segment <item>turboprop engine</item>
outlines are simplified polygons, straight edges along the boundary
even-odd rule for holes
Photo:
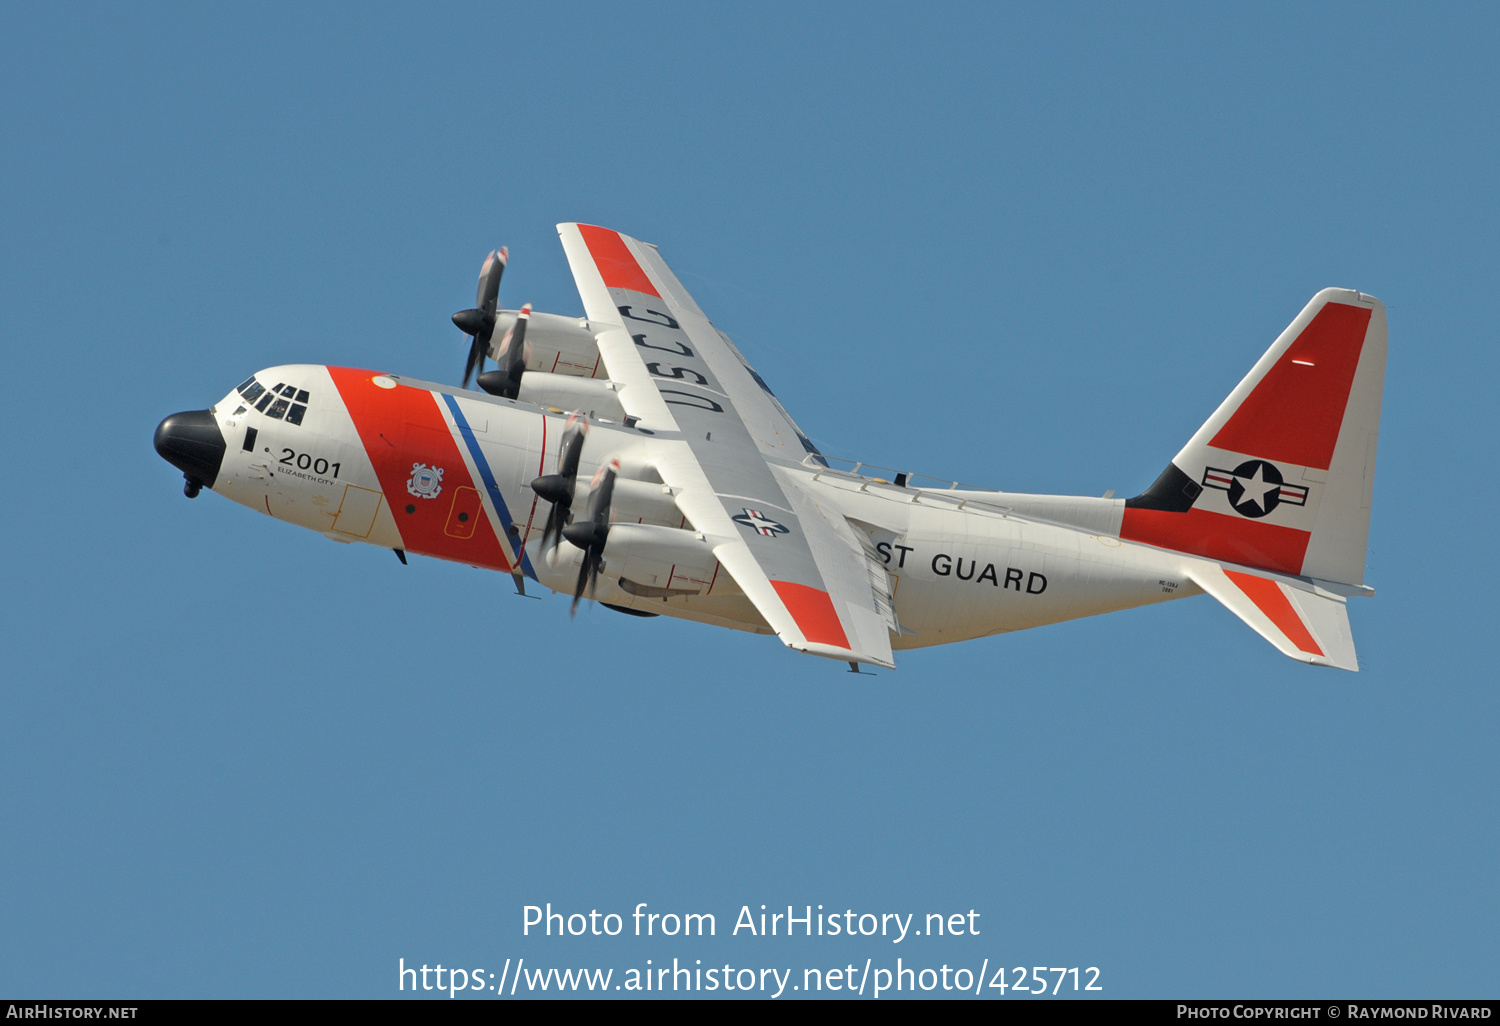
[[[526,338],[530,351],[526,363],[527,373],[542,372],[588,379],[604,373],[594,335],[602,328],[585,319],[531,310]],[[503,341],[511,333],[520,314],[519,310],[499,310],[496,315],[494,338]],[[495,345],[489,355],[498,361],[500,345]]]
[[[529,303],[513,311],[498,309],[498,288],[508,261],[508,251],[502,247],[488,255],[479,274],[475,308],[457,312],[451,317],[455,325],[472,339],[463,380],[465,387],[477,370],[478,387],[491,394],[543,406],[582,411],[603,419],[623,421],[626,417],[610,382],[596,379],[603,369],[595,338],[598,328],[586,319],[533,311]],[[485,359],[494,359],[499,366],[494,370],[484,371]]]
[[[705,540],[694,531],[646,524],[616,524],[610,526],[603,554],[603,573],[618,580],[622,590],[639,597],[666,598],[701,594],[713,584],[719,562]]]
[[[517,312],[512,326],[505,333],[494,355],[499,368],[479,373],[477,382],[483,390],[493,395],[539,405],[580,410],[592,416],[621,421],[626,416],[615,394],[613,383],[576,375],[531,369],[536,361],[532,341],[535,331],[531,326],[534,319],[545,315],[534,315],[528,303]]]
[[[593,418],[624,422],[626,414],[615,391],[613,382],[538,371],[525,371],[514,394],[506,397],[544,407],[583,412]],[[485,378],[503,373],[497,370],[481,375],[481,388],[487,384]]]
[[[715,583],[719,560],[699,533],[679,527],[615,521],[622,511],[627,517],[636,513],[681,522],[668,486],[621,477],[622,461],[614,457],[601,466],[588,487],[587,512],[575,518],[570,509],[576,492],[577,459],[584,431],[583,421],[572,424],[561,449],[558,473],[535,479],[531,487],[542,498],[553,503],[544,539],[561,538],[547,549],[552,564],[574,558],[562,542],[582,553],[574,594],[573,609],[586,592],[592,598],[600,574],[617,579],[625,592],[644,598],[666,598],[701,594]]]

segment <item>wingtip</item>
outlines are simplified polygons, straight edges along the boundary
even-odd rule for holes
[[[816,642],[789,640],[783,635],[782,642],[789,648],[804,653],[834,660],[882,667],[886,669],[895,669],[894,659],[886,659],[867,652],[858,652],[847,648]]]

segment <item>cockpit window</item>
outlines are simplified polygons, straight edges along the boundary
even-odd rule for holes
[[[251,376],[237,388],[246,405],[254,404],[255,409],[274,419],[285,418],[285,422],[294,425],[301,425],[311,398],[309,391],[288,383],[280,382],[268,389]],[[237,412],[244,412],[245,407],[241,407]]]

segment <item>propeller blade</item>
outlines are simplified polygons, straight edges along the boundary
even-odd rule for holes
[[[619,459],[612,459],[598,470],[591,482],[590,503],[590,518],[596,529],[608,529],[614,483],[620,467]]]
[[[532,308],[529,303],[522,306],[514,325],[508,334],[502,352],[497,354],[497,362],[503,362],[506,378],[503,394],[508,398],[514,399],[518,397],[521,379],[524,373],[526,364],[525,337]]]
[[[599,469],[592,482],[590,497],[590,514],[587,521],[571,523],[562,529],[563,537],[583,551],[584,555],[573,598],[572,613],[576,613],[577,606],[586,588],[591,600],[594,596],[598,576],[602,569],[603,553],[607,544],[613,487],[620,465],[618,459],[613,459]]]
[[[587,587],[592,596],[594,581],[597,574],[597,570],[590,552],[586,552],[580,568],[579,575],[570,607],[570,617],[576,616],[576,611],[580,600]]]
[[[471,378],[484,372],[484,362],[487,356],[496,321],[497,301],[499,284],[508,260],[508,248],[502,247],[486,256],[479,275],[475,308],[458,312],[452,315],[452,321],[458,328],[473,339],[466,364],[462,386],[467,387]]]
[[[539,477],[532,482],[531,487],[538,496],[552,505],[543,533],[543,550],[549,550],[562,536],[563,529],[571,522],[571,505],[576,487],[577,470],[589,422],[576,413],[568,417],[558,456],[557,471],[553,474]]]
[[[544,527],[542,539],[542,546],[544,552],[554,547],[562,536],[562,532],[568,523],[570,512],[568,504],[564,501],[553,504]]]
[[[499,285],[508,260],[508,247],[502,247],[488,255],[483,263],[479,277],[476,298],[476,306],[481,312],[492,314],[496,311]]]
[[[482,332],[474,335],[468,356],[462,383],[462,387],[467,388],[471,377],[477,369],[483,375],[483,366],[489,339],[489,332]]]
[[[587,522],[569,524],[563,531],[563,536],[576,546],[582,549],[584,554],[573,598],[572,611],[576,612],[577,604],[587,589],[590,599],[594,597],[597,579],[602,567],[602,553],[607,542],[608,526]]]
[[[565,425],[563,440],[560,446],[557,472],[572,482],[576,481],[577,471],[582,448],[588,429],[588,420],[576,412],[569,415]]]
[[[528,352],[525,336],[531,310],[531,305],[523,306],[512,328],[508,331],[497,349],[496,358],[500,366],[497,370],[481,374],[479,381],[480,387],[490,394],[511,399],[518,398],[521,379],[524,374]]]

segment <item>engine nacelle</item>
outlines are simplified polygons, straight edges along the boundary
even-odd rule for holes
[[[528,370],[521,377],[517,400],[545,407],[553,407],[567,411],[580,411],[592,417],[624,422],[626,415],[611,382],[572,375]]]
[[[691,531],[645,524],[614,523],[609,527],[608,538],[603,554],[605,575],[619,579],[621,588],[628,593],[642,597],[657,598],[701,594],[711,589],[720,573],[717,559],[707,542]]]
[[[592,378],[606,374],[595,341],[595,334],[605,326],[593,325],[587,319],[532,311],[524,340],[532,353],[526,364],[527,372],[539,371],[584,378]],[[517,320],[518,310],[499,310],[496,315],[496,322],[488,355],[496,360],[502,342]]]
[[[679,528],[684,518],[676,504],[670,488],[664,484],[628,479],[621,477],[614,481],[611,508],[614,519],[618,522],[629,523],[637,520]]]

